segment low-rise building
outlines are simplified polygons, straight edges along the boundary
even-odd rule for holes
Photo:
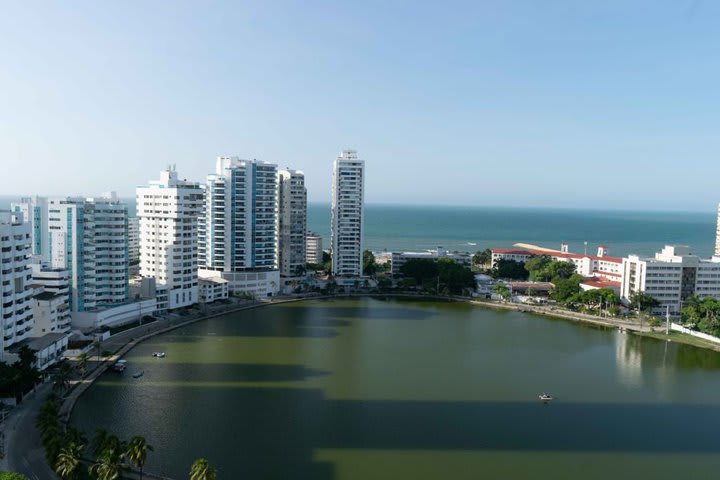
[[[35,352],[36,358],[36,367],[39,371],[43,371],[53,364],[60,360],[67,349],[69,337],[69,333],[57,332],[52,332],[39,337],[29,338],[15,345],[11,349],[11,353],[17,354],[23,346],[26,346]]]
[[[453,252],[449,252],[441,247],[439,247],[435,250],[431,250],[419,252],[392,252],[390,258],[392,274],[400,274],[401,268],[407,261],[415,259],[422,259],[436,261],[442,258],[447,258],[466,266],[470,266],[472,258],[472,255],[468,253]]]
[[[216,277],[212,278],[201,278],[198,285],[199,289],[199,303],[211,303],[218,300],[229,299],[229,294],[228,281],[222,278]]]
[[[599,289],[612,289],[615,293],[620,294],[621,286],[621,282],[613,281],[603,277],[592,277],[584,280],[580,284],[581,291],[585,291]]]
[[[596,255],[573,253],[569,251],[569,245],[563,241],[560,250],[556,250],[524,244],[516,244],[520,249],[506,249],[498,248],[492,249],[492,261],[491,266],[495,268],[499,260],[512,260],[523,264],[532,257],[544,255],[558,261],[565,261],[572,262],[576,267],[576,272],[585,277],[602,277],[616,282],[620,281],[622,266],[622,258],[609,256],[607,246],[603,245],[599,247]]]
[[[34,323],[31,333],[31,337],[39,337],[49,333],[70,333],[71,321],[68,294],[58,294],[47,291],[41,291],[33,296],[30,301],[33,313]]]

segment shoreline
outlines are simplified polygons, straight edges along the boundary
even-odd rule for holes
[[[76,383],[80,384],[73,389],[69,396],[65,398],[60,409],[60,417],[62,421],[68,421],[78,399],[110,365],[119,359],[139,344],[155,336],[195,323],[217,317],[263,307],[312,300],[327,300],[345,298],[396,298],[458,302],[463,302],[477,307],[533,314],[609,328],[622,328],[635,334],[658,339],[659,330],[646,324],[641,326],[634,322],[562,310],[551,307],[500,302],[453,296],[425,295],[406,293],[350,293],[335,295],[323,295],[289,298],[260,302],[194,318],[147,333],[137,338],[133,338],[105,360],[85,378]],[[720,345],[699,341],[682,334],[676,334],[671,337],[676,339],[688,337],[694,341],[681,342],[699,348],[720,351]]]
[[[315,300],[330,300],[346,298],[392,298],[414,300],[430,300],[450,302],[462,302],[475,307],[534,314],[538,315],[608,328],[623,328],[635,334],[662,340],[655,328],[648,325],[641,326],[631,321],[599,317],[591,315],[561,310],[550,307],[499,302],[462,297],[431,295],[423,295],[407,293],[353,293],[349,294],[327,295],[287,298],[255,303],[196,317],[152,331],[148,331],[137,338],[133,337],[113,354],[105,359],[86,377],[74,382],[74,387],[68,396],[64,398],[59,413],[60,422],[68,423],[78,400],[111,365],[141,343],[156,336],[199,322],[252,309],[282,304]],[[687,336],[676,333],[667,341],[677,341],[677,343],[686,343],[694,347],[720,351],[720,346],[707,343],[678,341],[678,338]],[[172,480],[166,477],[150,472],[143,472],[146,478],[160,480]],[[123,333],[130,334],[135,329],[130,329]]]

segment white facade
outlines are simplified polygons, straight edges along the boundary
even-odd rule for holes
[[[174,309],[198,303],[198,220],[204,208],[204,194],[199,184],[179,179],[174,167],[161,172],[160,181],[151,181],[148,186],[136,188],[137,211],[140,229],[140,276],[155,278],[157,288],[165,285],[168,297],[167,309]]]
[[[310,231],[306,236],[306,255],[305,262],[321,265],[323,264],[323,239],[321,235]]]
[[[70,286],[69,272],[64,269],[53,269],[45,265],[31,264],[34,293],[31,302],[34,320],[34,326],[31,333],[34,338],[51,333],[70,333],[71,318],[69,298]]]
[[[597,255],[571,253],[567,243],[563,242],[559,251],[530,245],[516,244],[524,249],[492,249],[492,267],[494,268],[499,260],[512,260],[522,263],[535,256],[545,255],[555,260],[571,262],[575,265],[577,273],[585,277],[598,277],[614,281],[620,281],[622,266],[622,258],[609,256],[607,247],[602,245],[598,248]]]
[[[60,333],[69,333],[71,324],[71,318],[69,306],[68,295],[55,294],[47,291],[43,291],[34,294],[30,301],[33,313],[34,325],[30,335],[33,337],[39,337],[51,332]]]
[[[137,217],[128,218],[128,254],[129,262],[132,264],[139,262],[140,258],[140,219]]]
[[[23,222],[30,224],[31,246],[31,254],[36,262],[46,262],[50,260],[49,254],[48,217],[47,198],[34,196],[36,197],[25,197],[21,199],[20,203],[13,203],[11,207],[13,211],[22,213]]]
[[[199,280],[199,303],[211,303],[215,301],[229,298],[229,281],[219,278],[204,278]]]
[[[628,303],[634,292],[642,291],[656,300],[661,304],[654,312],[660,314],[665,313],[668,306],[671,315],[679,315],[685,301],[692,295],[697,295],[701,298],[711,297],[720,298],[720,258],[716,257],[707,260],[691,254],[687,246],[664,246],[666,247],[653,258],[641,258],[636,255],[632,255],[624,259],[622,265],[621,297]]]
[[[243,293],[258,298],[270,297],[278,293],[281,286],[279,270],[257,271],[223,272],[200,269],[198,272],[200,277],[200,281],[207,279],[222,279],[226,281],[230,292],[237,293]]]
[[[264,296],[276,294],[279,289],[278,250],[278,178],[276,165],[264,162],[244,160],[234,157],[218,157],[216,165],[216,172],[208,176],[206,184],[205,206],[199,229],[199,277],[219,277],[228,279],[230,291],[267,292]]]
[[[421,252],[392,252],[390,258],[392,274],[399,274],[401,268],[408,260],[417,259],[425,259],[435,261],[437,261],[441,258],[449,258],[460,264],[467,266],[471,265],[472,256],[468,253],[451,253],[439,246],[436,250]]]
[[[714,255],[720,257],[720,204],[718,207],[718,212],[716,230],[716,235],[715,250]]]
[[[361,277],[363,272],[364,197],[364,160],[358,160],[356,150],[344,150],[334,162],[332,186],[331,217],[331,240],[332,272],[334,276],[349,277]]]
[[[290,277],[301,275],[305,271],[307,207],[307,192],[303,172],[289,169],[278,171],[278,183],[279,187],[278,202],[279,267],[281,276]]]
[[[153,314],[158,310],[156,298],[150,298],[108,307],[92,311],[74,312],[72,322],[73,326],[87,331],[106,326],[121,325],[133,322],[139,322],[144,316]]]
[[[127,228],[127,208],[114,193],[98,198],[83,198],[79,197],[51,198],[48,202],[49,254],[51,268],[67,269],[70,274],[70,302],[73,313],[103,308],[128,301],[128,251]]]
[[[0,346],[0,360],[4,359],[6,350],[13,345],[29,337],[33,326],[33,315],[31,301],[33,290],[31,286],[31,271],[29,265],[29,257],[31,253],[31,225],[23,222],[22,214],[5,211],[0,211],[0,290],[1,294],[0,309],[0,323],[2,327],[2,342]]]

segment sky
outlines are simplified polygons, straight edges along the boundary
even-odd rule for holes
[[[353,148],[366,163],[366,202],[381,203],[693,210],[712,210],[720,200],[720,61],[720,2],[696,0],[442,1],[192,1],[61,2],[0,0],[0,194],[93,195],[112,190],[131,197],[135,187],[155,178],[169,164],[175,164],[182,177],[203,181],[220,154],[262,160],[305,171],[310,201],[329,202],[332,162],[342,149]]]

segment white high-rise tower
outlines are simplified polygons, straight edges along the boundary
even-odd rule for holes
[[[364,161],[357,158],[357,152],[353,150],[344,150],[334,162],[332,189],[331,216],[331,241],[332,271],[333,275],[343,277],[358,277],[363,275],[362,271],[364,216]]]
[[[716,238],[714,255],[720,257],[720,204],[718,207],[718,213],[716,231]]]
[[[127,206],[119,201],[115,193],[111,193],[99,198],[84,198],[80,197],[52,198],[48,200],[48,255],[52,268],[68,269],[70,276],[70,302],[73,313],[91,311],[126,302],[129,296],[128,287],[129,274],[128,267]]]
[[[4,360],[5,350],[14,344],[19,342],[30,336],[33,325],[33,314],[30,302],[34,290],[30,287],[31,271],[29,265],[29,258],[31,251],[31,229],[29,224],[23,222],[22,214],[5,211],[0,211],[0,278],[2,297],[0,304],[0,326],[2,326],[2,335],[0,335],[0,360]]]
[[[207,176],[205,206],[199,229],[199,277],[204,278],[220,277],[228,281],[230,291],[241,292],[262,297],[271,296],[279,290],[278,254],[277,250],[278,236],[278,177],[276,165],[264,162],[244,160],[234,157],[218,157],[216,165],[216,173]]]
[[[198,220],[203,210],[204,194],[199,184],[179,179],[174,166],[162,172],[159,181],[151,181],[148,186],[136,188],[137,214],[139,219],[140,275],[146,278],[154,278],[158,287],[164,286],[167,293],[167,308],[172,309],[191,305],[198,302]]]
[[[279,187],[279,229],[279,266],[281,276],[290,277],[299,275],[305,268],[307,204],[307,191],[305,187],[304,174],[300,171],[287,169],[278,171]]]

